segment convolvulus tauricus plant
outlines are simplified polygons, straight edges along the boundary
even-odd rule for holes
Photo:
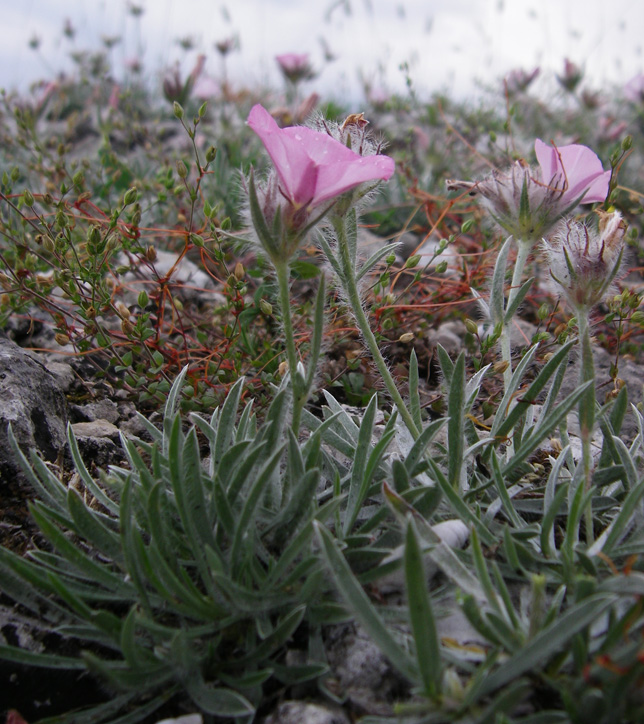
[[[324,300],[324,284],[322,280],[318,292],[318,310],[313,338],[312,353],[305,375],[300,372],[291,316],[289,286],[290,262],[296,250],[310,231],[338,207],[348,213],[366,185],[391,177],[395,165],[391,158],[377,154],[363,156],[323,131],[304,127],[279,128],[272,116],[260,105],[256,105],[249,114],[248,125],[259,135],[276,168],[258,187],[252,174],[248,182],[251,218],[257,238],[276,272],[288,363],[294,399],[292,425],[294,432],[298,431],[301,412],[310,394],[318,362],[322,330],[322,312]]]
[[[500,329],[502,359],[506,366],[504,377],[506,390],[512,375],[511,344],[511,324],[518,307],[529,290],[529,284],[522,284],[523,274],[528,257],[537,244],[550,232],[556,223],[570,213],[578,204],[604,201],[608,193],[611,171],[604,171],[600,160],[591,149],[577,144],[558,147],[549,146],[538,139],[534,142],[539,169],[532,168],[523,160],[517,160],[508,171],[496,171],[479,182],[448,181],[448,190],[467,190],[472,195],[480,195],[492,218],[510,235],[498,258],[495,275],[500,282],[504,278],[509,248],[513,241],[518,247],[507,302],[503,298],[504,289],[497,285],[493,286],[489,309],[492,325]]]
[[[596,417],[595,376],[589,319],[591,310],[606,297],[620,268],[624,251],[624,238],[626,226],[618,211],[610,215],[600,213],[599,227],[597,231],[579,222],[565,221],[544,245],[551,275],[560,291],[573,311],[577,322],[580,346],[579,384],[589,383],[586,393],[580,401],[579,412],[580,435],[582,444],[582,478],[586,492],[591,489],[592,467],[591,443]],[[589,545],[593,540],[593,521],[590,501],[586,513],[586,535]]]

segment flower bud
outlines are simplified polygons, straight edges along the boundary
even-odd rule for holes
[[[130,316],[130,311],[128,307],[122,302],[118,302],[116,305],[116,309],[119,316],[123,319],[129,320]]]
[[[550,309],[548,304],[544,303],[539,308],[537,312],[537,316],[540,321],[544,321],[548,316],[550,312]]]
[[[245,275],[245,270],[243,265],[241,262],[237,262],[237,263],[234,270],[234,275],[237,281],[242,281]]]
[[[24,190],[23,196],[24,202],[26,206],[32,208],[35,202],[35,201],[32,193],[27,189]]]
[[[416,254],[407,259],[407,260],[405,264],[405,268],[409,269],[413,268],[417,266],[421,259],[421,255],[420,254]]]
[[[123,202],[125,207],[134,203],[135,203],[138,197],[138,191],[136,187],[130,187],[125,193]]]
[[[176,118],[178,119],[182,119],[184,115],[184,111],[181,105],[176,101],[174,101],[173,106],[173,112]]]
[[[273,311],[272,305],[269,302],[262,298],[259,303],[259,306],[262,313],[267,316],[271,316]]]
[[[181,160],[177,160],[176,165],[176,169],[178,176],[182,179],[186,178],[188,174],[188,170],[186,164]]]
[[[211,163],[215,160],[217,152],[217,148],[211,145],[208,149],[207,149],[205,158],[206,158],[207,163]]]
[[[468,319],[465,320],[465,325],[467,332],[468,332],[474,335],[478,335],[478,326],[474,320],[468,318]]]
[[[399,337],[398,341],[401,343],[405,344],[410,342],[414,339],[415,335],[411,332],[406,332],[408,333],[404,333]]]
[[[146,250],[145,254],[145,258],[150,262],[154,262],[157,258],[157,253],[155,248],[153,245],[149,245]]]

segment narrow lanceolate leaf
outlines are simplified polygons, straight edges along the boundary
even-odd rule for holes
[[[505,326],[510,324],[517,310],[525,298],[534,281],[533,277],[522,284],[518,292],[505,312],[504,322]]]
[[[501,402],[490,432],[491,438],[503,438],[511,432],[521,417],[525,416],[526,410],[531,399],[529,389],[510,411],[517,389],[525,372],[532,361],[537,350],[535,345],[525,355],[512,375],[508,388]],[[544,375],[543,384],[548,379]],[[535,398],[538,390],[535,386]],[[554,364],[550,369],[554,372]]]
[[[486,695],[505,685],[528,671],[536,672],[547,663],[550,657],[567,647],[572,637],[591,623],[616,600],[615,596],[606,594],[595,594],[572,606],[538,634],[525,646],[486,678],[478,694]]]
[[[342,268],[336,256],[334,251],[331,247],[324,234],[320,232],[317,236],[318,240],[327,259],[331,265],[338,278],[342,280],[344,276]]]
[[[30,511],[39,528],[58,552],[81,574],[85,576],[88,580],[97,582],[116,592],[127,597],[132,595],[133,591],[130,584],[125,582],[120,576],[111,571],[109,567],[94,560],[78,547],[54,524],[41,503],[35,502],[30,507]]]
[[[446,422],[445,417],[430,423],[425,427],[419,436],[414,442],[404,461],[404,466],[408,474],[412,476],[416,474],[416,467],[422,460],[425,454],[426,448]]]
[[[185,366],[181,371],[173,383],[169,392],[164,409],[163,415],[164,419],[164,425],[165,427],[165,422],[171,420],[177,414],[179,406],[181,392],[184,380],[188,371],[188,366]]]
[[[109,528],[103,521],[108,519],[86,506],[77,491],[70,487],[67,495],[68,507],[74,523],[76,532],[90,542],[104,555],[117,562],[122,561],[122,555],[119,533]]]
[[[465,390],[465,356],[462,352],[454,365],[449,391],[447,432],[448,430],[448,480],[454,489],[460,489],[460,480],[463,463],[464,442],[463,421]]]
[[[413,660],[405,649],[396,641],[354,575],[332,536],[325,527],[316,522],[314,525],[321,548],[322,556],[333,577],[339,591],[352,611],[352,613],[382,651],[389,659],[396,669],[411,681],[418,681],[418,670]]]
[[[110,498],[105,493],[92,477],[86,467],[79,450],[77,441],[73,432],[72,425],[68,423],[67,434],[70,450],[75,467],[85,485],[92,495],[107,509],[118,516],[118,505]]]
[[[513,237],[509,236],[501,247],[496,260],[493,275],[489,306],[493,326],[495,326],[503,321],[504,294],[505,284],[505,276],[509,252],[513,241]]]
[[[261,209],[257,194],[253,171],[251,170],[248,186],[249,192],[249,204],[253,226],[258,237],[268,255],[272,258],[279,254],[278,241],[269,228]],[[274,216],[278,217],[279,213]]]
[[[429,597],[423,563],[421,550],[415,530],[413,519],[410,518],[407,525],[404,556],[405,579],[410,619],[418,667],[426,695],[435,700],[441,693],[442,672],[440,646],[434,616]]]
[[[365,411],[360,427],[358,442],[353,460],[352,472],[350,480],[346,514],[343,529],[344,536],[348,535],[354,524],[366,495],[370,481],[366,479],[365,472],[373,434],[373,429],[377,407],[377,394],[374,393]]]
[[[66,488],[54,475],[47,471],[46,477],[43,477],[44,484],[35,473],[18,444],[14,435],[11,425],[8,426],[8,439],[14,455],[28,480],[38,495],[55,508],[59,510],[64,510],[65,506],[66,492]]]
[[[54,669],[81,670],[86,668],[85,664],[81,659],[51,654],[38,653],[5,645],[0,645],[0,660],[6,661],[10,661],[14,663],[32,667],[38,667]]]
[[[449,355],[442,345],[437,344],[437,350],[439,363],[443,377],[444,377],[445,383],[448,388],[451,386],[452,376],[454,365],[449,356]]]
[[[605,531],[601,534],[597,540],[588,551],[590,556],[602,551],[608,556],[612,556],[614,548],[619,544],[628,533],[633,523],[633,519],[640,509],[640,502],[644,493],[644,479],[631,488],[626,498],[623,502],[620,511]]]
[[[237,522],[237,526],[232,543],[230,556],[231,570],[235,570],[241,561],[243,544],[245,540],[254,540],[255,532],[254,516],[262,494],[270,481],[271,477],[283,454],[284,447],[282,444],[258,472],[253,484],[249,489]]]
[[[369,257],[369,258],[361,267],[356,276],[356,281],[359,281],[384,258],[395,251],[399,244],[397,241],[386,245],[379,249]]]
[[[324,328],[324,309],[326,302],[326,293],[325,295],[326,281],[325,274],[321,272],[316,297],[314,318],[310,346],[310,354],[309,358],[305,384],[305,390],[310,391],[314,382],[315,376],[318,372],[318,364],[321,350]]]
[[[219,687],[208,687],[201,678],[189,677],[183,682],[190,697],[202,711],[221,717],[251,717],[255,710],[253,706],[245,697],[231,689]]]
[[[242,376],[233,386],[230,390],[222,407],[219,415],[214,449],[213,453],[217,464],[230,446],[235,429],[235,424],[239,403],[245,380]]]
[[[422,430],[422,424],[420,400],[419,389],[419,381],[418,362],[415,350],[412,350],[410,358],[409,375],[409,389],[410,411],[415,424],[418,430]]]

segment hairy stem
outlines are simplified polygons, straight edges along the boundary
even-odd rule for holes
[[[578,413],[582,448],[582,461],[585,492],[590,490],[592,483],[592,454],[591,447],[593,430],[595,419],[595,407],[594,364],[590,336],[590,328],[587,308],[579,308],[577,312],[577,320],[581,350],[579,377],[580,385],[589,381],[593,382],[580,400]],[[590,500],[585,511],[586,539],[589,546],[594,540],[592,505]]]
[[[517,240],[517,255],[513,272],[511,284],[505,309],[509,308],[520,289],[524,270],[531,248],[530,244],[521,240]],[[509,387],[512,375],[511,344],[512,318],[506,322],[503,320],[503,328],[501,334],[501,346],[502,360],[508,364],[504,372],[504,385],[506,392]]]
[[[291,427],[296,437],[299,431],[301,412],[307,398],[307,390],[303,389],[304,385],[297,372],[298,357],[295,343],[290,303],[289,266],[287,261],[277,263],[274,259],[274,263],[278,284],[278,296],[285,339],[285,345],[293,398],[293,407]]]
[[[339,261],[342,272],[341,281],[355,319],[367,347],[391,397],[408,429],[416,440],[421,432],[417,427],[401,395],[381,353],[376,339],[370,327],[368,319],[362,306],[354,269],[351,259],[344,221],[343,217],[335,217],[334,227],[338,238]]]

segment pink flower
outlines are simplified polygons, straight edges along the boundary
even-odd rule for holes
[[[547,145],[538,138],[535,142],[535,153],[541,169],[541,181],[549,187],[555,189],[560,193],[559,204],[565,206],[580,202],[585,203],[603,202],[607,197],[611,171],[604,171],[601,161],[595,153],[586,146],[575,144],[558,147]]]
[[[253,107],[248,118],[248,125],[259,136],[274,164],[279,180],[280,193],[296,208],[313,209],[363,183],[389,179],[394,171],[395,165],[392,159],[383,155],[361,156],[327,134],[307,127],[292,127],[280,129],[268,111],[258,104]]]
[[[293,83],[297,83],[298,81],[312,78],[314,73],[310,63],[308,54],[288,53],[276,56],[276,60],[282,72],[287,79]]]

